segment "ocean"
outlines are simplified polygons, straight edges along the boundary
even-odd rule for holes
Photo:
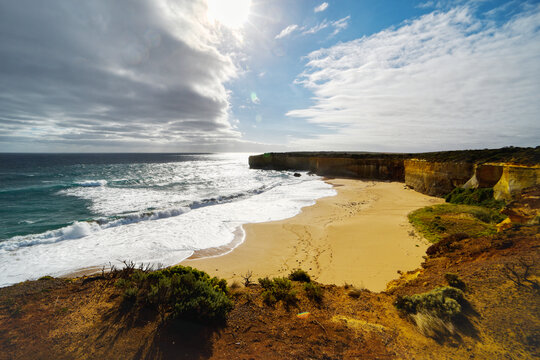
[[[0,154],[0,287],[46,275],[61,276],[86,268],[120,266],[125,261],[163,266],[176,264],[201,250],[222,247],[230,249],[243,241],[242,224],[284,219],[296,215],[303,207],[311,205],[319,198],[335,194],[335,190],[318,177],[304,173],[298,178],[291,172],[248,169],[248,154]]]

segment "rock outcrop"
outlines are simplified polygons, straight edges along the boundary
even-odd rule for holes
[[[507,204],[505,208],[501,212],[508,216],[509,223],[532,224],[540,224],[540,184],[526,189],[516,196],[514,200]]]
[[[524,166],[518,165],[502,164],[502,174],[498,182],[493,187],[495,199],[511,200],[515,195],[520,193],[524,189],[540,184],[540,166]]]

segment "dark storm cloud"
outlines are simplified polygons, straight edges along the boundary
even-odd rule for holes
[[[58,142],[101,138],[100,145],[124,139],[124,144],[146,138],[156,141],[162,138],[164,142],[186,141],[204,144],[205,140],[216,136],[234,138],[238,136],[227,121],[228,99],[223,83],[235,75],[236,70],[230,58],[216,50],[216,35],[205,24],[204,5],[197,1],[104,1],[20,0],[0,3],[0,129],[2,133],[0,148],[22,141]]]

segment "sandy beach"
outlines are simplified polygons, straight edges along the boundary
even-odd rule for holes
[[[442,199],[421,194],[405,187],[404,183],[392,182],[378,182],[344,179],[327,180],[337,191],[337,195],[319,199],[315,205],[304,208],[297,216],[280,221],[244,225],[245,241],[227,254],[217,257],[187,259],[180,264],[195,267],[231,281],[237,280],[242,281],[242,275],[252,272],[252,279],[287,275],[292,269],[301,268],[309,272],[320,283],[341,285],[345,283],[375,291],[385,290],[387,282],[398,276],[397,270],[406,271],[418,267],[429,244],[415,233],[407,218],[409,212],[420,207],[443,202]]]

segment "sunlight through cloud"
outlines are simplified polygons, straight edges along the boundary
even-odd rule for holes
[[[250,12],[251,0],[208,0],[208,19],[213,22],[216,21],[230,28],[241,28],[247,20]]]

